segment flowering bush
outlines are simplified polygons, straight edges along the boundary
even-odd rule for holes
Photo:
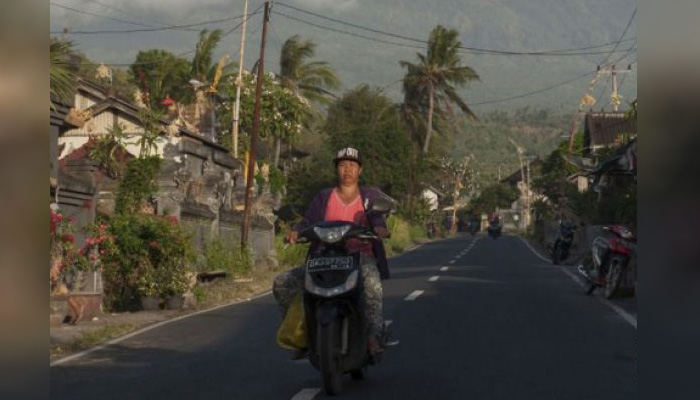
[[[194,254],[189,237],[175,218],[134,214],[116,215],[111,222],[111,232],[114,236],[115,251],[110,257],[110,268],[104,269],[105,301],[107,308],[114,310],[138,309],[140,296],[150,296],[163,297],[184,293],[188,283],[187,277],[188,267]]]

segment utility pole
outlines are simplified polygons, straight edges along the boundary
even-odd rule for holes
[[[235,103],[233,113],[232,140],[232,149],[234,158],[238,158],[238,145],[239,127],[240,105],[240,98],[242,82],[242,78],[244,58],[245,40],[247,20],[247,15],[249,0],[245,0],[242,28],[241,40],[239,52],[239,66],[238,77],[236,81],[237,86]]]
[[[256,161],[257,147],[261,102],[261,98],[264,70],[264,63],[265,47],[267,32],[267,27],[269,20],[270,4],[267,0],[265,4],[263,26],[258,67],[253,121],[251,136],[250,154],[248,164],[246,187],[244,215],[241,236],[241,250],[247,249],[248,243],[248,236],[250,228],[252,199],[254,187],[253,185]]]
[[[613,65],[609,68],[602,69],[598,65],[598,73],[603,74],[607,74],[611,75],[612,83],[611,103],[613,107],[613,111],[617,112],[620,102],[620,98],[618,92],[617,74],[627,73],[631,72],[631,66],[630,64],[626,70],[617,70],[615,65]]]
[[[527,159],[527,163],[526,165],[527,169],[526,192],[526,219],[524,223],[526,230],[529,225],[531,216],[530,209],[531,204],[530,203],[530,175],[531,177],[530,170],[530,165],[531,161]]]
[[[525,203],[523,206],[523,223],[526,227],[528,225],[529,217],[530,195],[529,197],[530,188],[529,181],[530,183],[529,174],[530,176],[529,162],[526,166],[523,162],[523,157],[525,150],[524,148],[517,144],[514,140],[510,139],[511,142],[516,148],[518,155],[521,173],[521,181],[525,188]],[[525,173],[527,167],[527,179]]]

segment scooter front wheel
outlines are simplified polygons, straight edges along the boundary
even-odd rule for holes
[[[327,325],[319,327],[319,338],[320,344],[319,353],[321,372],[325,391],[330,395],[339,394],[342,390],[342,375],[340,371],[339,364],[337,357],[338,350],[336,344],[339,337],[338,325],[336,320]]]

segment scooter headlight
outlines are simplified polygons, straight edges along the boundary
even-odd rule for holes
[[[351,229],[351,225],[342,225],[344,226],[326,228],[320,227],[314,227],[315,234],[319,237],[321,241],[328,243],[333,243],[337,242]]]
[[[307,272],[305,279],[305,287],[307,291],[315,295],[325,297],[332,297],[348,292],[356,287],[358,282],[358,278],[359,274],[358,271],[353,271],[348,277],[344,284],[328,289],[317,286],[313,281],[311,275]]]

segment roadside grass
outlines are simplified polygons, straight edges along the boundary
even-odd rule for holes
[[[85,350],[103,343],[133,331],[140,327],[137,323],[120,323],[118,324],[108,324],[102,327],[90,330],[84,332],[70,344],[54,344],[50,345],[50,355],[52,358]]]

